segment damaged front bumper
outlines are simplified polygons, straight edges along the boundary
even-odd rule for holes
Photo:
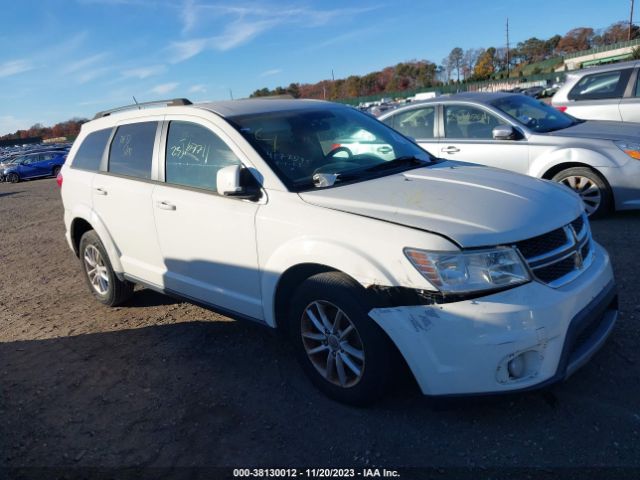
[[[397,346],[413,373],[423,393],[430,395],[454,395],[499,393],[537,388],[565,379],[588,361],[601,347],[612,330],[617,318],[617,296],[608,254],[594,242],[594,260],[590,267],[570,284],[554,289],[537,282],[532,282],[516,288],[473,299],[443,304],[373,308],[368,315],[380,325]]]

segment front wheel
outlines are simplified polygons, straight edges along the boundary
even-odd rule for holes
[[[90,289],[95,298],[102,303],[109,306],[117,306],[123,303],[132,296],[134,286],[131,282],[119,280],[114,272],[104,247],[101,241],[95,231],[91,230],[83,235],[80,241],[79,252],[85,278]]]
[[[315,275],[304,281],[293,296],[289,316],[289,331],[297,356],[305,371],[315,385],[331,398],[347,404],[362,405],[371,403],[384,393],[389,382],[394,361],[392,345],[384,332],[367,314],[372,307],[363,288],[345,275],[337,272],[329,272]]]
[[[16,173],[9,173],[6,177],[6,181],[10,183],[18,183],[20,180],[20,178],[18,174]]]
[[[555,175],[552,180],[560,183],[575,191],[581,198],[586,212],[589,217],[594,218],[600,217],[608,213],[611,209],[613,201],[611,189],[605,180],[592,169],[584,167],[574,167],[563,170]]]
[[[56,178],[62,168],[59,166],[54,166],[52,170],[52,176]]]

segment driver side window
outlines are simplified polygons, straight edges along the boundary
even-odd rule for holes
[[[482,109],[465,105],[444,105],[444,116],[445,138],[456,139],[493,139],[492,132],[493,128],[503,123],[496,117]]]

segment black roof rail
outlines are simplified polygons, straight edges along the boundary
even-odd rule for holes
[[[112,109],[101,111],[96,114],[93,119],[105,117],[117,112],[122,111],[133,109],[139,109],[142,107],[154,105],[177,106],[192,105],[191,101],[185,98],[174,98],[176,99],[159,100],[139,103],[118,107]]]

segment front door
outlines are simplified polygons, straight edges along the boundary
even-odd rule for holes
[[[263,319],[255,231],[255,217],[260,203],[226,197],[216,192],[216,172],[224,166],[240,164],[239,153],[218,128],[197,118],[175,116],[167,117],[165,141],[160,157],[165,183],[155,186],[153,193],[153,207],[158,238],[166,269],[164,288],[199,301],[257,319]]]
[[[443,119],[444,137],[440,139],[438,155],[442,158],[481,164],[527,174],[529,167],[529,147],[526,139],[514,140],[497,140],[493,139],[492,131],[495,126],[508,123],[482,108],[465,104],[445,104],[442,109]]]

